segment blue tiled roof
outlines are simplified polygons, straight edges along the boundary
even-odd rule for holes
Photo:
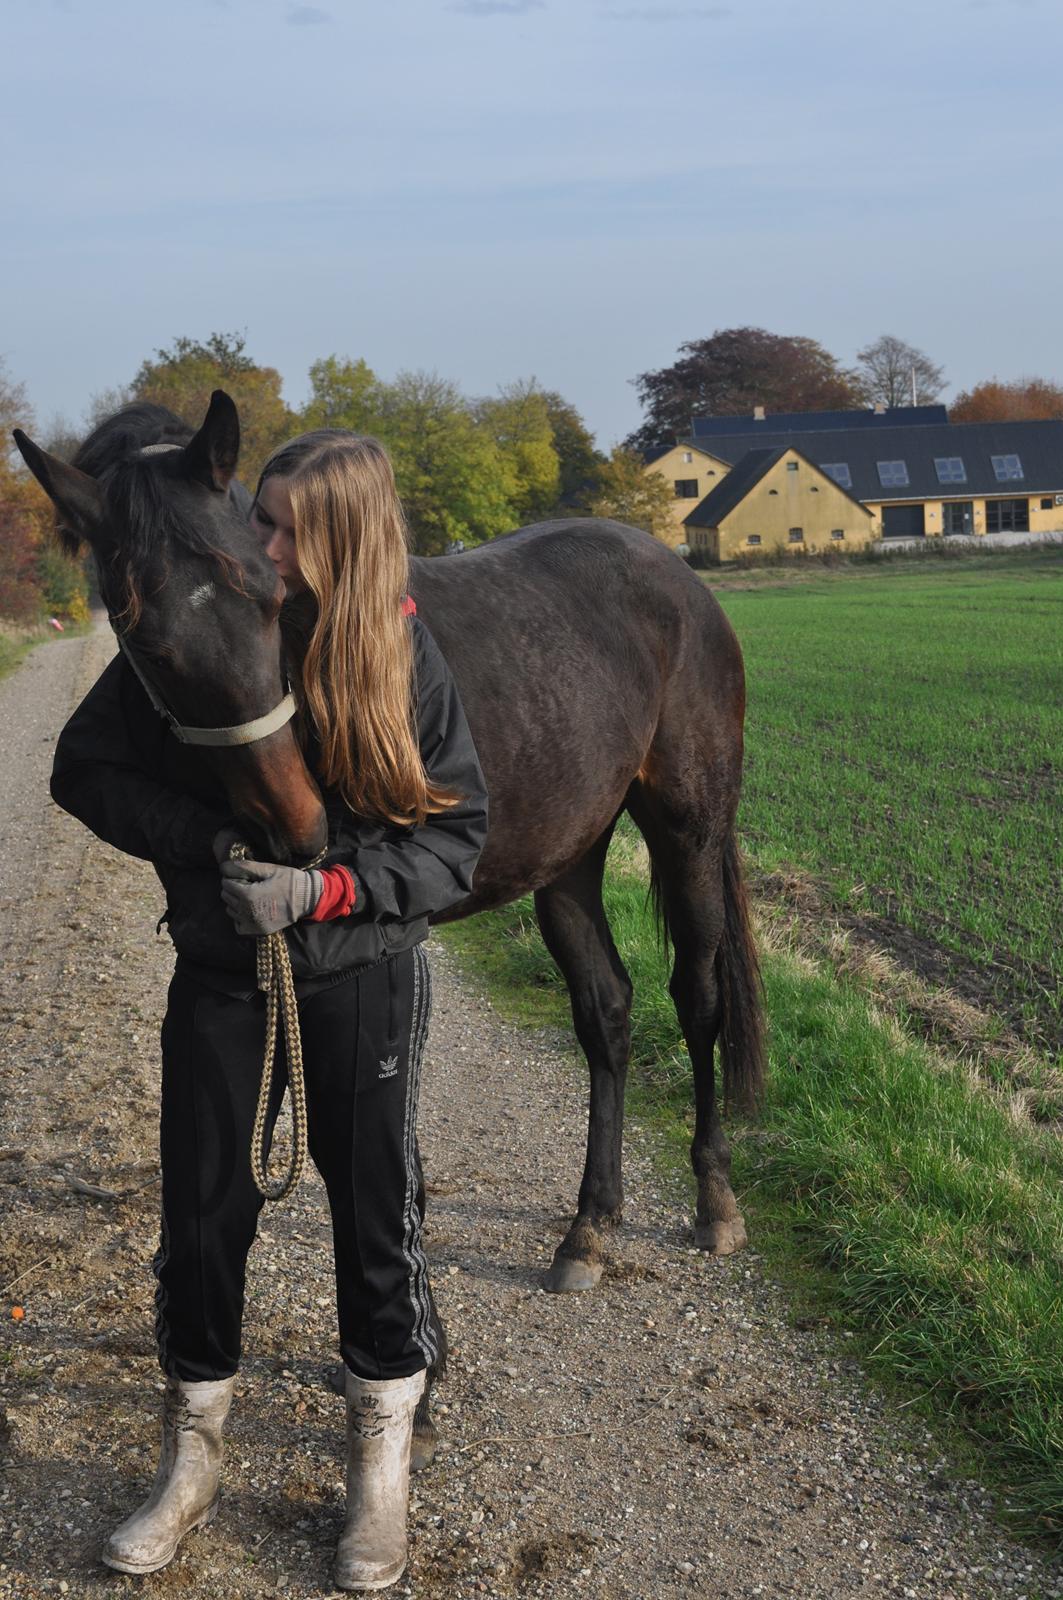
[[[867,409],[792,413],[768,413],[763,421],[755,421],[751,415],[694,417],[691,426],[691,436],[694,440],[714,438],[721,435],[747,435],[755,431],[773,435],[782,432],[790,433],[909,426],[944,425],[948,420],[946,407],[942,404],[908,407],[898,407],[879,412]]]
[[[735,465],[750,452],[774,451],[793,445],[822,469],[839,462],[848,466],[853,497],[863,502],[905,501],[992,495],[1016,496],[1063,491],[1063,421],[922,425],[912,427],[775,431],[750,430],[741,435],[720,435],[713,439],[712,452]],[[1019,456],[1023,478],[998,480],[990,457],[995,455]],[[904,461],[909,483],[882,485],[877,463]],[[964,462],[965,481],[941,481],[934,459],[958,458]],[[719,487],[724,489],[730,480],[730,473]]]

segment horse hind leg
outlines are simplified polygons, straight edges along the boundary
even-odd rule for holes
[[[617,951],[604,912],[601,890],[605,860],[613,828],[612,824],[576,866],[535,895],[535,909],[543,937],[569,988],[575,1032],[588,1061],[590,1076],[590,1109],[585,1169],[580,1188],[576,1216],[545,1277],[544,1285],[550,1293],[573,1292],[591,1288],[599,1281],[605,1264],[601,1228],[619,1223],[622,1213],[622,1140],[624,1092],[630,1047],[631,981]]]
[[[671,804],[664,808],[648,790],[637,785],[629,796],[629,808],[651,851],[653,889],[674,953],[669,987],[691,1060],[695,1101],[695,1125],[690,1154],[698,1192],[694,1236],[697,1247],[716,1255],[729,1255],[747,1243],[746,1229],[730,1181],[731,1153],[722,1127],[716,1095],[714,1055],[719,1037],[728,1097],[749,1105],[758,1094],[763,1072],[763,1041],[756,960],[750,936],[733,829],[729,827],[722,840],[706,834],[702,807],[685,817]]]

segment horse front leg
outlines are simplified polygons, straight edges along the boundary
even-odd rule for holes
[[[544,1285],[550,1293],[576,1292],[594,1287],[601,1278],[605,1259],[602,1231],[619,1223],[623,1212],[622,1147],[624,1092],[630,1048],[631,982],[614,945],[602,906],[601,881],[611,827],[576,867],[535,896],[536,911],[543,938],[569,986],[576,1035],[586,1055],[590,1071],[590,1110],[586,1159],[576,1215],[545,1276]]]

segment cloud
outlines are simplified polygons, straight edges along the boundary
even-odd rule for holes
[[[600,16],[611,20],[661,22],[702,19],[719,19],[732,14],[732,6],[722,4],[703,6],[677,6],[673,5],[614,8],[601,11]]]
[[[285,17],[286,24],[293,26],[309,26],[330,23],[333,19],[331,13],[317,6],[309,4],[290,4]]]
[[[524,14],[534,10],[545,9],[545,0],[458,0],[448,8],[453,11],[472,16],[512,15]]]

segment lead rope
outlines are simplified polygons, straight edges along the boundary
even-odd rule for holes
[[[305,1168],[307,1152],[307,1119],[301,1036],[290,955],[283,930],[256,937],[257,987],[266,995],[266,1034],[264,1060],[250,1150],[251,1171],[256,1187],[265,1200],[279,1201],[299,1182]],[[292,1112],[292,1149],[287,1174],[275,1180],[269,1178],[264,1148],[267,1118],[275,1071],[279,1015],[283,1026]],[[249,846],[237,842],[230,847],[230,860],[251,859]],[[324,849],[308,866],[318,865],[326,853]]]

